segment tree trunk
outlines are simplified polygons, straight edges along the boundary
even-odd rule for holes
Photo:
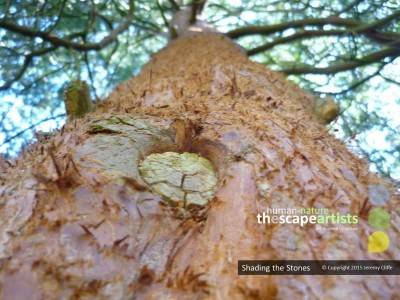
[[[256,63],[250,62],[237,46],[221,35],[202,33],[178,39],[154,56],[138,76],[120,86],[93,112],[80,119],[71,121],[57,134],[32,146],[15,162],[2,173],[0,212],[0,278],[3,299],[341,299],[398,299],[399,276],[237,276],[238,259],[399,259],[399,200],[392,187],[368,172],[367,165],[355,156],[339,141],[332,137],[313,115],[312,97],[277,74]],[[211,161],[219,179],[207,206],[202,203],[189,206],[162,193],[143,177],[139,164],[151,154],[165,152],[196,153]],[[277,225],[257,224],[257,214],[273,207],[282,208],[318,207],[361,216],[355,230],[322,231],[315,226]],[[392,222],[386,231],[391,241],[389,249],[381,253],[367,253],[367,237],[373,230],[366,220],[366,211],[379,202],[391,215]]]

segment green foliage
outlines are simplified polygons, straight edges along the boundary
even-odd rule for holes
[[[385,175],[400,179],[400,122],[398,116],[400,109],[399,55],[400,51],[400,13],[398,0],[347,0],[239,1],[209,0],[206,5],[201,17],[220,31],[226,33],[244,47],[252,59],[287,73],[291,79],[320,97],[331,96],[341,107],[342,112],[337,121],[330,125],[332,131],[345,141],[355,152],[368,158],[373,163],[372,168]],[[78,78],[90,84],[92,99],[99,99],[105,96],[119,83],[138,73],[142,65],[149,60],[151,55],[167,44],[169,23],[177,9],[190,5],[191,1],[160,0],[156,1],[136,0],[115,1],[43,0],[0,0],[0,121],[0,151],[8,155],[15,155],[24,143],[32,139],[34,130],[47,130],[60,127],[66,117],[61,92],[66,83]]]

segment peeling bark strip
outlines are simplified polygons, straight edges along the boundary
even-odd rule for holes
[[[200,34],[174,40],[167,48],[159,52],[137,77],[119,86],[95,111],[68,123],[60,133],[33,146],[24,153],[13,166],[8,166],[0,188],[0,285],[2,299],[344,299],[397,299],[399,276],[303,276],[257,277],[237,275],[237,260],[245,259],[400,259],[400,200],[391,186],[368,172],[366,164],[348,151],[343,144],[329,135],[313,113],[312,97],[262,65],[250,62],[233,43],[218,34]],[[167,205],[163,196],[155,192],[149,179],[139,173],[139,164],[147,157],[165,152],[188,153],[210,160],[218,176],[215,194],[210,202],[186,213],[179,207]],[[325,208],[344,214],[359,215],[359,223],[354,230],[335,231],[311,226],[300,227],[289,224],[269,226],[257,224],[256,214],[272,208]],[[368,241],[377,226],[391,239],[386,252],[368,253]]]

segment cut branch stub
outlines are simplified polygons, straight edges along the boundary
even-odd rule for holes
[[[85,141],[74,149],[75,154],[74,159],[81,168],[91,170],[97,174],[116,180],[129,178],[130,180],[140,181],[140,176],[137,167],[138,162],[148,153],[153,153],[155,149],[164,149],[164,151],[173,151],[178,148],[174,145],[173,132],[169,130],[167,125],[157,121],[133,116],[125,116],[121,115],[103,116],[98,115],[89,125],[86,132],[90,134]]]
[[[187,207],[193,205],[203,206],[207,204],[210,199],[214,196],[215,190],[217,183],[217,177],[213,167],[210,161],[194,153],[187,153],[166,152],[159,154],[153,154],[146,157],[139,165],[139,171],[143,179],[151,188],[155,192],[163,196],[169,203],[182,207]]]

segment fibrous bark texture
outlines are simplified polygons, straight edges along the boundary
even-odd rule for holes
[[[313,115],[312,97],[276,73],[248,60],[238,47],[219,34],[198,34],[174,41],[153,57],[138,76],[120,86],[91,113],[81,119],[72,120],[54,136],[33,145],[10,166],[3,167],[0,191],[0,285],[3,299],[353,299],[396,299],[399,295],[399,276],[237,276],[237,259],[400,259],[400,235],[399,198],[392,187],[369,172],[365,163],[356,157],[340,142],[331,136]],[[316,207],[360,216],[355,230],[320,230],[316,226],[276,225],[257,224],[256,214],[273,207],[280,208]],[[164,152],[193,153],[211,162],[200,161],[218,177],[207,190],[207,199],[201,198],[201,180],[193,175],[205,168],[195,167],[182,172],[182,163],[162,162],[172,168],[171,177],[178,173],[176,182],[163,173],[161,182],[142,177],[140,166],[149,155]],[[389,249],[381,253],[368,253],[368,237],[373,231],[367,220],[368,211],[377,206],[390,213],[390,223],[385,230],[390,239]],[[180,194],[179,188],[185,187],[184,193],[195,193],[199,204],[192,207],[172,203],[152,185],[167,182]],[[155,174],[161,170],[157,161]]]

